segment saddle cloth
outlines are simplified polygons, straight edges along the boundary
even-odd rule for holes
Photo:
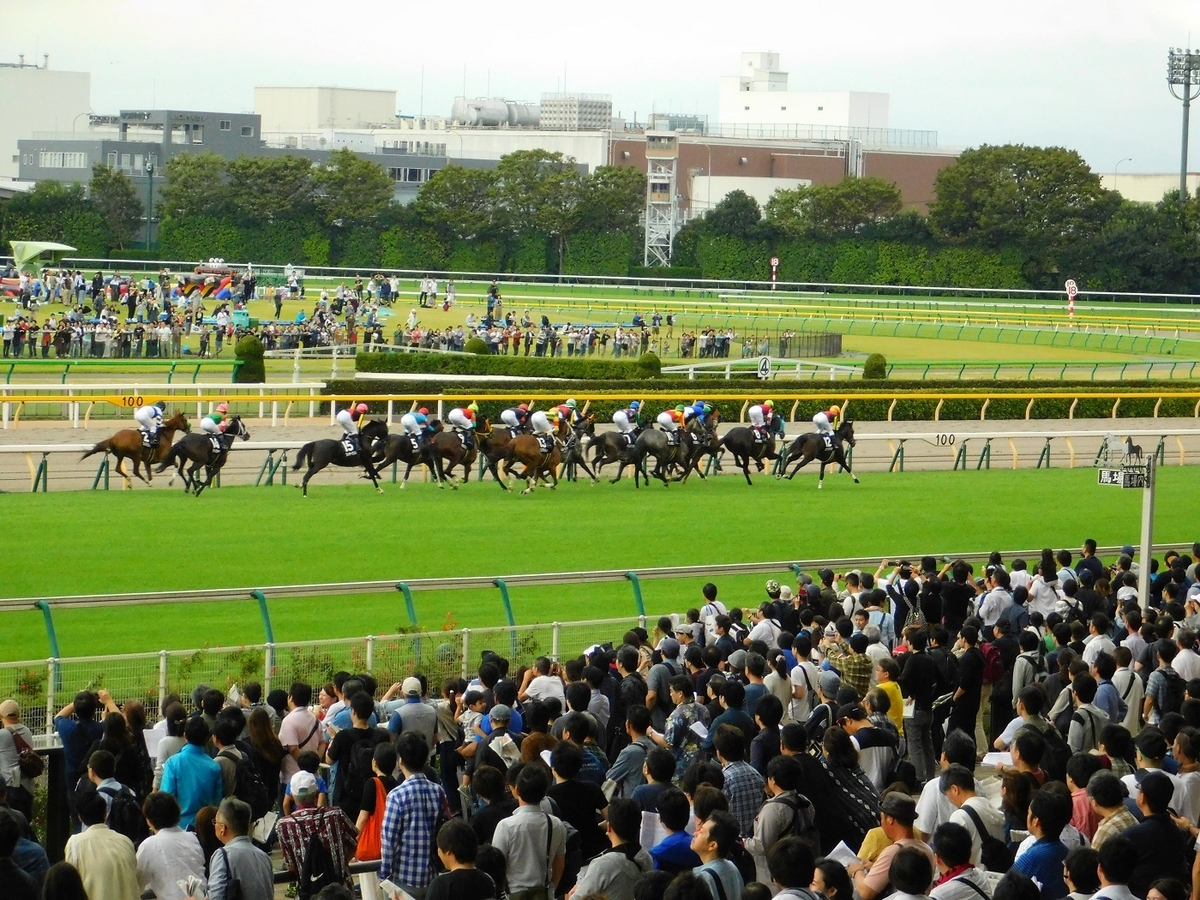
[[[143,429],[139,429],[142,436],[143,446],[145,448],[150,448],[152,445],[151,433]]]
[[[679,443],[679,431],[665,431],[668,446],[677,446]]]
[[[765,443],[769,440],[769,435],[765,428],[752,427],[755,443]]]
[[[358,449],[356,442],[351,437],[345,437],[341,440],[341,444],[347,456],[353,456],[357,455]]]
[[[548,454],[552,452],[555,446],[554,437],[551,435],[537,435],[539,447],[542,453]]]
[[[221,439],[219,435],[210,435],[209,439],[212,451],[219,454],[222,450]]]
[[[473,445],[473,438],[471,433],[466,431],[459,431],[457,434],[461,447],[465,450],[470,449]]]
[[[415,435],[408,435],[408,439],[411,447],[413,451],[420,451],[420,438]]]

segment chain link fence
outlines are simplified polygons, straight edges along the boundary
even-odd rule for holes
[[[257,680],[265,693],[277,688],[287,690],[293,682],[304,682],[318,689],[339,671],[370,672],[383,689],[416,673],[424,674],[435,691],[445,678],[466,677],[475,671],[484,651],[493,651],[512,661],[513,670],[543,655],[558,659],[574,658],[596,643],[620,644],[626,631],[658,617],[626,618],[371,636],[361,638],[208,648],[151,653],[22,661],[0,663],[0,697],[12,697],[21,705],[23,721],[36,733],[53,733],[53,715],[81,690],[107,690],[118,703],[140,699],[153,721],[164,698],[172,694],[186,699],[200,683],[225,692],[234,686]]]

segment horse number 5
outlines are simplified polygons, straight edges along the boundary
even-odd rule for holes
[[[139,395],[126,395],[121,398],[121,406],[127,408],[139,408],[144,405],[144,397]]]
[[[955,442],[955,434],[938,434],[936,437],[936,444],[943,446],[953,446]]]

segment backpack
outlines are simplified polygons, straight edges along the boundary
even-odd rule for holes
[[[1181,711],[1182,704],[1186,694],[1186,682],[1179,674],[1172,669],[1159,668],[1159,673],[1164,677],[1166,684],[1166,698],[1160,701],[1156,697],[1156,705],[1160,716],[1173,712],[1177,713]]]
[[[781,799],[782,804],[793,810],[793,817],[790,827],[780,836],[793,836],[798,837],[812,848],[814,855],[820,854],[820,832],[816,825],[815,810],[810,800],[802,794],[797,794],[797,802],[793,802],[789,799]]]
[[[271,808],[271,798],[257,770],[245,756],[239,758],[223,750],[216,755],[233,761],[235,765],[235,780],[233,796],[249,805],[252,813],[252,822],[261,819]]]
[[[1005,671],[1002,658],[999,652],[992,643],[982,643],[978,646],[984,658],[983,681],[993,683],[1001,679]]]
[[[317,832],[310,836],[298,878],[298,897],[304,900],[313,897],[324,887],[343,883],[336,870],[331,854]]]
[[[361,738],[350,746],[347,757],[339,766],[337,789],[339,803],[349,795],[356,805],[361,799],[364,787],[369,779],[374,776],[372,765],[376,742],[370,738]]]
[[[1013,864],[1014,854],[1007,844],[991,835],[984,825],[977,812],[968,805],[964,804],[961,808],[970,818],[981,841],[981,861],[989,872],[1002,873],[1007,871]]]
[[[106,824],[110,829],[125,836],[131,840],[136,848],[149,836],[149,830],[140,805],[133,791],[123,785],[119,790],[108,787],[96,788],[110,799],[109,809]]]
[[[1062,733],[1054,726],[1040,730],[1045,742],[1045,749],[1041,763],[1041,767],[1050,779],[1058,781],[1065,781],[1066,775],[1067,762],[1072,753]]]

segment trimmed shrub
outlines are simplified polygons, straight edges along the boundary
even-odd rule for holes
[[[640,355],[637,360],[637,367],[642,373],[642,377],[647,378],[658,378],[661,374],[661,362],[658,356],[651,352],[647,352]]]
[[[359,371],[368,372],[486,375],[504,375],[621,381],[640,380],[657,375],[657,357],[652,357],[653,361],[627,361],[589,358],[539,357],[520,357],[503,355],[375,353],[357,355],[357,367]]]
[[[235,380],[239,383],[262,383],[266,381],[264,357],[264,347],[260,339],[252,334],[247,334],[238,341],[235,348],[235,355],[243,364],[236,369]]]
[[[472,337],[465,344],[464,349],[466,353],[481,355],[490,355],[490,351],[487,343],[480,338],[476,337]]]
[[[863,373],[864,379],[871,380],[885,380],[887,377],[887,362],[885,357],[879,353],[872,353],[867,358],[864,364]]]

